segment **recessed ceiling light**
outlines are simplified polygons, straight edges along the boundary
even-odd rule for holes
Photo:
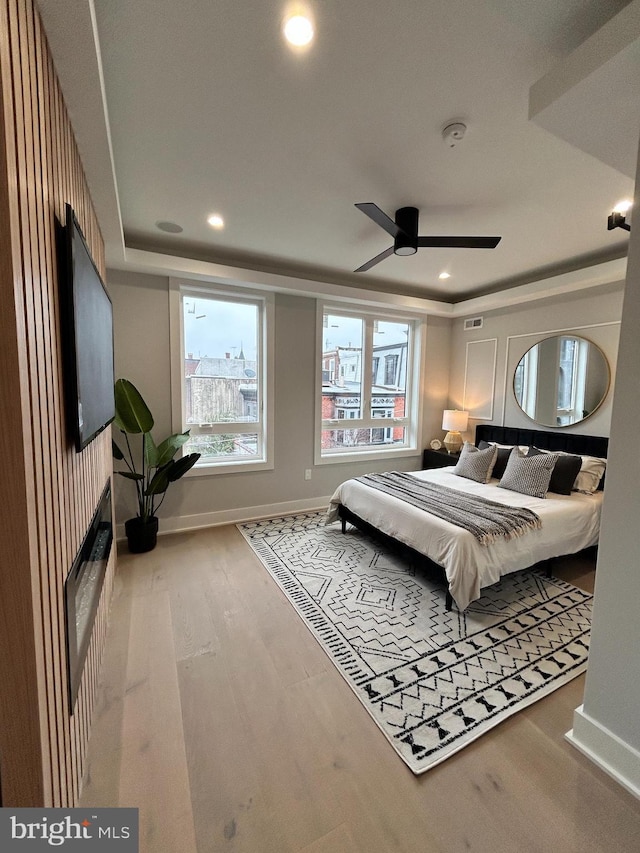
[[[449,278],[450,278],[450,274],[447,272],[441,272],[438,277],[439,277],[440,280],[445,280]]]
[[[633,205],[633,201],[627,200],[622,200],[613,208],[613,212],[620,213],[626,213]]]
[[[287,41],[292,45],[296,47],[301,47],[310,43],[314,36],[314,30],[313,25],[310,19],[304,15],[296,14],[286,19],[283,28],[284,35]]]
[[[176,223],[169,221],[159,221],[155,223],[155,224],[158,229],[168,233],[173,233],[175,234],[180,233],[184,230],[181,226]]]
[[[220,229],[224,228],[224,219],[218,214],[213,214],[208,217],[207,221],[210,226],[216,229]]]

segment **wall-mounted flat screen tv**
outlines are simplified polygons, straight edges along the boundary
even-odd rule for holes
[[[68,427],[77,451],[82,451],[115,417],[114,380],[113,313],[111,300],[95,265],[71,206],[66,204],[66,219],[61,236],[61,288],[63,295],[62,327],[65,343],[65,375],[64,379]]]

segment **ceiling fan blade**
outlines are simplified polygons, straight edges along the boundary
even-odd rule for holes
[[[394,246],[392,246],[387,249],[367,262],[353,272],[363,272],[368,270],[377,264],[391,255],[394,251]]]
[[[463,248],[490,249],[495,248],[500,241],[502,237],[484,237],[462,236],[418,236],[417,241],[418,247],[444,248]]]
[[[354,205],[394,238],[401,230],[395,222],[389,217],[374,203],[358,203]]]

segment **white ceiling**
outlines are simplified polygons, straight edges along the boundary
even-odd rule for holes
[[[606,229],[606,217],[619,199],[632,196],[640,114],[629,119],[630,91],[622,92],[626,162],[620,162],[617,130],[601,131],[617,93],[593,59],[615,32],[631,29],[615,23],[640,8],[638,0],[378,0],[308,0],[318,35],[310,50],[296,54],[285,46],[279,30],[287,2],[220,0],[38,0],[105,237],[109,263],[122,267],[128,247],[182,255],[229,265],[372,289],[455,302],[602,260],[625,256],[628,234]],[[351,271],[390,245],[392,239],[354,207],[355,202],[375,202],[392,217],[399,206],[419,207],[421,235],[503,235],[495,250],[420,249],[413,257],[392,256],[369,272],[356,275]],[[563,72],[581,50],[591,60],[588,69],[547,98],[530,121],[530,89],[544,77]],[[462,120],[469,128],[463,142],[452,150],[443,143],[440,130],[452,120]],[[225,217],[226,229],[214,232],[205,221],[214,210]],[[180,224],[184,232],[171,236],[155,227],[163,219]],[[617,44],[606,73],[621,73],[619,55],[624,46]],[[592,129],[598,136],[597,147],[582,144]],[[443,269],[452,275],[446,283],[437,279]],[[638,39],[627,39],[627,48],[637,50]]]

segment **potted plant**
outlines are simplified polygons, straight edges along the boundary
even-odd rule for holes
[[[116,472],[135,483],[138,507],[138,515],[126,521],[125,526],[129,549],[133,554],[152,550],[156,546],[158,526],[157,511],[164,500],[169,485],[183,476],[200,457],[201,453],[192,453],[174,461],[174,456],[189,438],[189,431],[167,437],[160,444],[156,444],[151,434],[154,423],[153,417],[141,395],[134,385],[126,379],[118,379],[115,384],[115,404],[116,412],[114,424],[122,433],[126,447],[126,453],[122,451],[116,442],[112,441],[113,456],[117,460],[125,462],[127,469]],[[142,440],[139,455],[140,466],[137,467],[130,441],[129,435],[142,435]]]

